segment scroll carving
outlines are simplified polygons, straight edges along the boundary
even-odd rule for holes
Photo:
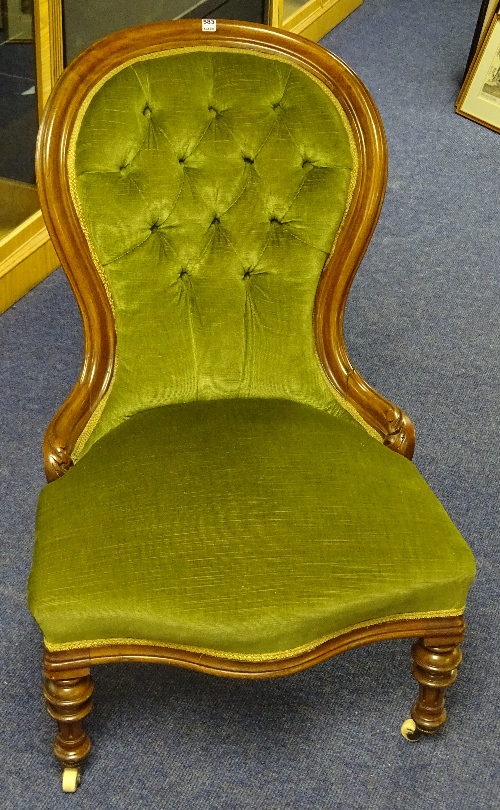
[[[64,446],[61,439],[53,438],[47,435],[45,451],[44,455],[46,476],[48,481],[52,481],[63,476],[70,468],[73,464],[71,457]]]
[[[404,411],[396,407],[387,411],[386,415],[387,425],[387,431],[383,438],[383,443],[392,450],[409,458],[413,456],[414,442],[415,442],[413,425]]]

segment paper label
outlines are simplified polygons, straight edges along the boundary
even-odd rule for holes
[[[216,19],[202,19],[202,31],[211,32],[216,32],[217,28],[217,23]]]

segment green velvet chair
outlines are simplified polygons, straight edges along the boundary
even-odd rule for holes
[[[44,636],[44,692],[48,710],[59,726],[53,750],[64,766],[63,789],[74,791],[90,742],[81,724],[91,707],[91,666],[108,662],[131,661],[168,663],[229,677],[264,678],[293,673],[350,648],[386,638],[415,637],[413,672],[421,687],[403,732],[408,738],[438,729],[445,721],[443,691],[455,679],[464,629],[463,611],[475,568],[470,550],[410,460],[415,439],[407,414],[372,389],[349,363],[341,326],[349,287],[369,241],[381,207],[386,177],[386,147],[380,117],[366,89],[345,64],[315,44],[267,27],[218,21],[217,32],[202,32],[200,20],[157,23],[113,35],[88,49],[66,70],[48,104],[39,137],[38,174],[42,206],[49,231],[79,303],[85,330],[85,356],[79,381],[49,427],[44,445],[48,484],[40,495],[28,604]]]

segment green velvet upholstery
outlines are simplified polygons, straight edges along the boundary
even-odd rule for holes
[[[394,617],[460,614],[475,570],[471,552],[413,465],[375,440],[339,403],[322,370],[314,345],[313,310],[318,280],[348,206],[357,168],[349,127],[335,100],[312,78],[288,62],[248,52],[190,50],[128,63],[98,87],[83,114],[72,148],[72,193],[115,313],[117,342],[114,376],[108,397],[76,449],[74,468],[42,490],[28,602],[50,648],[127,639],[201,649],[244,658],[291,655],[351,626]]]
[[[351,625],[405,614],[461,613],[475,570],[470,550],[413,464],[375,441],[351,418],[343,419],[288,400],[236,399],[163,406],[137,414],[103,437],[64,477],[44,488],[39,503],[35,554],[29,588],[29,605],[50,646],[107,639],[139,639],[248,657],[286,654],[330,636]]]
[[[85,448],[135,412],[169,403],[235,397],[286,398],[339,414],[340,408],[316,358],[311,322],[317,282],[348,202],[354,166],[346,123],[332,98],[311,77],[289,63],[249,53],[195,50],[136,62],[123,68],[101,86],[85,112],[75,147],[74,194],[113,302],[116,316],[117,352],[114,382],[106,406]]]

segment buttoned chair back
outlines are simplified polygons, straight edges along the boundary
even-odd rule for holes
[[[338,406],[321,368],[314,345],[313,312],[317,284],[352,196],[356,181],[357,159],[350,123],[338,100],[300,67],[257,51],[205,47],[156,53],[152,59],[130,58],[121,69],[89,93],[84,113],[74,131],[74,160],[69,167],[74,203],[114,311],[117,345],[114,377],[106,402],[87,447],[127,417],[148,408],[177,402],[236,397],[293,399],[328,411]]]
[[[198,20],[148,26],[149,46],[138,45],[145,28],[134,29],[134,35],[115,35],[116,48],[103,59],[100,43],[75,60],[75,72],[64,76],[63,88],[48,106],[54,117],[41,146],[39,174],[45,218],[79,300],[90,342],[100,342],[96,366],[87,363],[80,382],[89,394],[81,418],[65,447],[55,448],[65,430],[54,425],[49,451],[56,469],[89,449],[99,438],[134,413],[168,403],[235,397],[286,398],[334,413],[347,408],[366,428],[412,455],[413,426],[401,410],[369,390],[349,363],[342,336],[343,310],[351,282],[375,224],[383,198],[387,160],[382,124],[372,101],[351,71],[313,44],[295,43],[296,53],[285,53],[293,37],[266,29],[270,42],[256,48],[249,34],[256,26],[219,24],[218,33],[201,33]],[[49,151],[54,135],[64,143],[65,153]],[[108,346],[95,333],[105,325]],[[44,178],[49,177],[51,188],[44,192]],[[56,226],[64,218],[64,231]]]

